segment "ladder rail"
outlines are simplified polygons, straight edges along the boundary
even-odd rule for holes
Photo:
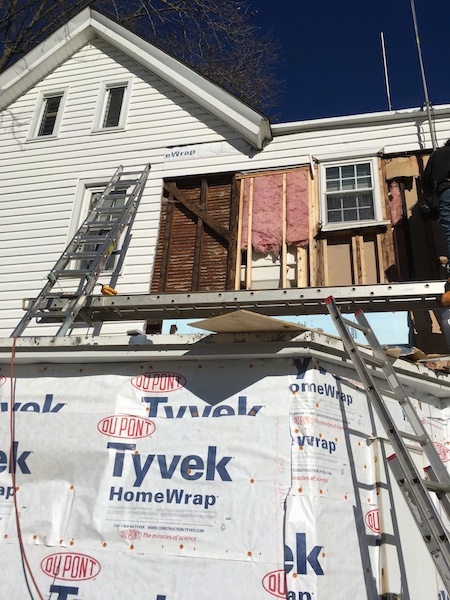
[[[415,436],[402,434],[391,415],[383,397],[369,371],[363,357],[349,331],[347,325],[353,327],[354,323],[343,318],[332,296],[325,300],[326,305],[347,352],[354,365],[360,379],[386,433],[387,437],[393,448],[395,454],[388,459],[393,473],[403,493],[424,540],[447,589],[450,590],[450,539],[428,490],[434,490],[445,512],[449,511],[450,476],[442,462],[427,432],[397,377],[389,360],[378,341],[362,311],[358,311],[355,315],[358,322],[357,329],[363,331],[375,357],[379,363],[388,383],[409,421]],[[405,438],[417,441],[423,449],[432,466],[429,473],[430,485],[422,478],[405,442]]]
[[[120,165],[100,196],[94,203],[83,222],[54,266],[47,276],[47,281],[36,299],[31,302],[25,314],[10,337],[19,337],[33,318],[45,320],[55,318],[62,319],[62,323],[57,332],[56,336],[64,336],[71,329],[78,315],[89,324],[82,310],[88,297],[92,294],[101,272],[105,267],[111,254],[115,252],[115,247],[125,229],[132,226],[151,166],[148,163],[142,171],[127,171]],[[70,280],[78,280],[78,287],[68,296],[61,292],[62,305],[55,311],[48,304],[48,300],[58,298],[58,294],[50,294],[53,287],[59,283],[60,278],[66,278]],[[114,194],[116,190],[132,188],[132,192],[128,193]],[[81,266],[69,269],[70,263],[81,260]],[[122,207],[113,206],[118,199],[125,201]],[[97,219],[103,215],[109,215],[110,219]],[[85,250],[88,246],[93,246],[93,250]],[[83,261],[88,262],[83,268]],[[125,249],[117,252],[123,254]],[[106,205],[111,200],[111,206]]]

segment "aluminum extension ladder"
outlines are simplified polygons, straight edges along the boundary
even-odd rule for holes
[[[450,594],[450,540],[449,533],[443,524],[430,493],[435,493],[443,510],[450,520],[450,477],[435,448],[432,441],[398,379],[389,359],[380,345],[365,316],[361,310],[355,313],[357,323],[343,318],[334,299],[331,295],[325,302],[347,352],[354,365],[369,398],[384,428],[395,453],[387,459],[394,476],[397,481],[448,592]],[[391,390],[383,390],[383,394],[398,401],[412,428],[414,434],[400,431],[394,421],[380,391],[377,387],[369,371],[368,364],[381,368]],[[415,464],[405,441],[413,441],[420,444],[430,464],[425,471],[428,478],[424,480]],[[371,348],[372,354],[360,352],[350,333],[348,327],[356,328],[364,334]]]
[[[125,170],[121,165],[117,170],[103,192],[90,209],[88,215],[47,277],[47,282],[36,299],[30,302],[25,314],[10,337],[20,336],[33,318],[39,321],[62,323],[56,335],[65,336],[72,327],[76,318],[84,306],[86,298],[93,292],[99,276],[113,253],[125,229],[131,227],[150,171],[150,165],[146,165],[143,170]],[[60,284],[64,279],[72,291],[68,293],[64,292]],[[60,301],[58,308],[52,308],[52,302]],[[55,285],[60,289],[54,292]]]

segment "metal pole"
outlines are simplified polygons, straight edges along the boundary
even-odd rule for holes
[[[388,106],[388,110],[391,111],[392,109],[390,90],[387,62],[385,43],[384,32],[381,32],[381,39],[382,53],[384,70],[385,78],[386,90]]]
[[[431,108],[431,104],[429,99],[424,67],[423,63],[419,37],[415,6],[414,0],[410,0],[412,14],[414,26],[419,61],[423,85],[425,98],[425,103],[429,125],[431,139],[433,150],[437,149],[437,142],[432,119]]]

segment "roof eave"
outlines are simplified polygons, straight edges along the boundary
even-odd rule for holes
[[[98,36],[119,49],[145,68],[179,91],[198,105],[204,108],[246,139],[253,147],[260,149],[272,138],[269,120],[263,115],[250,107],[225,90],[157,47],[147,42],[135,34],[110,20],[102,14],[92,11],[91,25]]]
[[[5,108],[42,79],[88,42],[97,36],[108,42],[223,122],[249,142],[255,149],[260,149],[272,138],[270,123],[266,117],[250,107],[228,92],[179,61],[96,11],[87,8],[79,13],[6,71],[0,75],[0,111]]]

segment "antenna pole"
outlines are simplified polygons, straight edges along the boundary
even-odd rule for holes
[[[390,90],[389,79],[388,73],[387,60],[385,44],[384,32],[381,32],[381,39],[382,53],[384,70],[386,90],[388,106],[388,110],[391,111],[392,109]]]
[[[422,57],[416,14],[414,0],[410,0],[412,14],[414,26],[418,55],[422,79],[425,99],[425,103],[429,125],[431,139],[433,150],[437,149],[437,142],[433,123],[432,119],[431,108],[431,104],[429,98],[427,85],[426,80],[424,67]]]

